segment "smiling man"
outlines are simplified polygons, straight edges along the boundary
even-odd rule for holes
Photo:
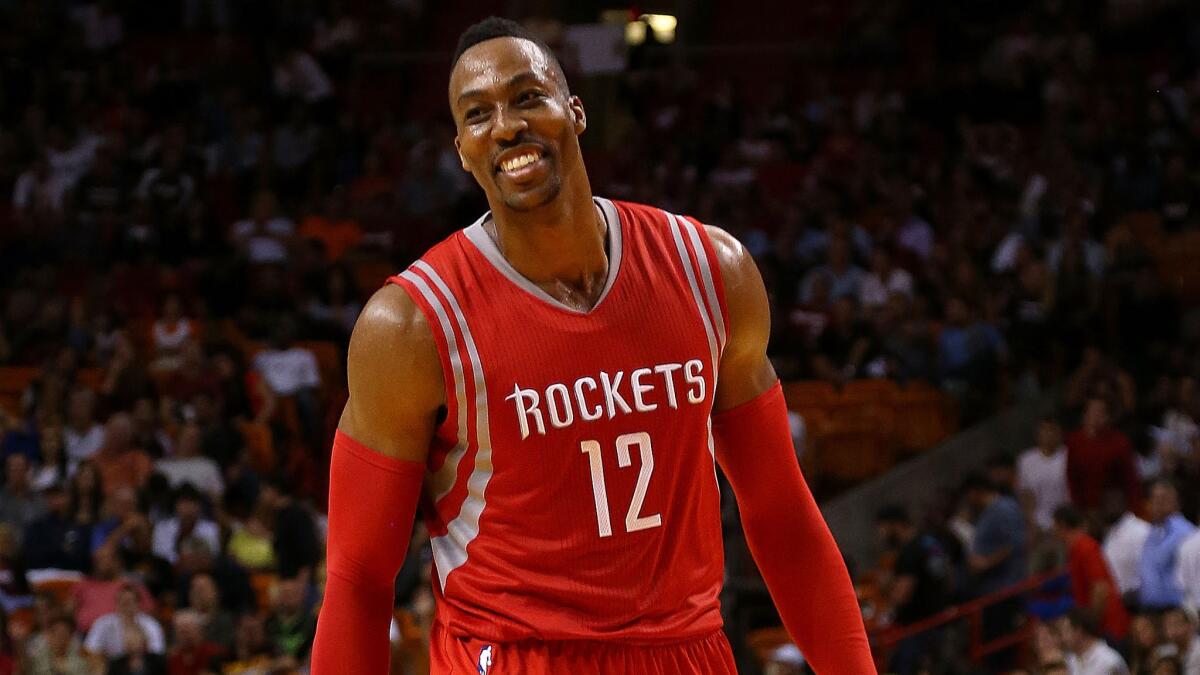
[[[448,89],[461,161],[486,193],[491,211],[435,247],[374,295],[358,321],[347,358],[350,395],[334,442],[329,509],[328,578],[313,658],[315,673],[386,673],[393,579],[404,557],[418,501],[431,536],[437,609],[431,639],[432,673],[735,674],[719,611],[723,569],[717,462],[733,485],[751,550],[789,632],[820,675],[874,673],[856,598],[845,565],[797,466],[779,382],[765,354],[770,324],[763,281],[747,251],[726,232],[647,206],[594,197],[578,146],[588,118],[551,51],[515,23],[492,18],[470,27],[460,38]]]

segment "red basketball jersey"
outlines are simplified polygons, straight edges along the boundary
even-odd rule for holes
[[[425,314],[436,338],[445,375],[448,415],[437,430],[428,464],[423,509],[432,540],[438,620],[450,634],[494,641],[592,639],[655,642],[709,634],[721,626],[718,597],[723,581],[722,535],[710,419],[717,368],[727,331],[724,292],[714,251],[703,227],[693,220],[646,206],[596,199],[609,231],[609,273],[601,297],[589,312],[568,308],[527,280],[508,263],[482,225],[490,215],[448,238],[391,281],[404,287]]]

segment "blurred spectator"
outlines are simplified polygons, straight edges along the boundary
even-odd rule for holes
[[[271,672],[276,663],[275,655],[266,634],[262,618],[250,613],[241,616],[238,620],[233,648],[228,654],[215,660],[213,669],[221,675],[231,675],[250,672]]]
[[[46,640],[37,646],[31,645],[27,653],[26,668],[29,675],[92,675],[91,666],[82,654],[79,640],[75,636],[75,624],[69,615],[62,614],[53,618],[46,632]]]
[[[1178,655],[1183,665],[1183,672],[1187,675],[1200,672],[1200,637],[1197,633],[1199,625],[1196,614],[1179,607],[1174,607],[1167,610],[1162,617],[1164,637],[1178,649]]]
[[[70,512],[75,521],[81,525],[91,526],[99,521],[104,500],[104,487],[101,476],[94,462],[87,460],[79,464],[69,484],[70,505]]]
[[[75,464],[94,455],[104,444],[105,430],[95,419],[95,393],[88,389],[80,388],[72,391],[69,397],[67,415],[67,426],[64,430],[64,441],[69,462]]]
[[[866,272],[852,263],[850,243],[843,237],[835,237],[830,240],[827,252],[827,260],[824,265],[814,268],[805,276],[800,289],[800,298],[802,302],[811,302],[814,297],[814,286],[821,277],[828,285],[831,300],[837,300],[843,297],[859,298],[861,286],[866,277]]]
[[[220,590],[219,600],[222,606],[236,613],[257,607],[257,598],[250,584],[250,580],[246,570],[229,557],[213,550],[206,542],[196,537],[191,537],[182,541],[179,546],[179,560],[176,566],[177,573],[178,597],[190,597],[193,578],[199,575],[209,576]]]
[[[117,610],[119,592],[132,584],[141,599],[138,605],[142,612],[151,612],[154,606],[151,596],[144,587],[126,578],[124,567],[116,550],[110,546],[104,546],[93,552],[92,573],[79,583],[73,591],[76,623],[80,630],[89,631],[96,620],[107,614],[111,614]]]
[[[222,654],[224,650],[220,645],[205,638],[203,617],[199,612],[189,609],[176,611],[173,617],[174,633],[173,631],[174,644],[169,654],[167,666],[167,675],[202,675],[208,671],[208,666],[211,661]]]
[[[5,475],[3,485],[0,489],[0,523],[8,524],[18,532],[23,532],[28,525],[44,515],[46,507],[41,497],[30,485],[30,465],[28,457],[21,454],[13,454],[5,458]]]
[[[363,231],[358,221],[351,215],[349,197],[345,188],[337,185],[325,200],[321,209],[303,219],[298,232],[299,237],[308,240],[320,242],[323,248],[326,259],[330,262],[342,261],[346,254],[362,241]]]
[[[217,645],[222,651],[233,647],[235,631],[235,622],[233,614],[222,607],[219,601],[218,590],[212,576],[201,572],[192,577],[188,594],[188,605],[196,614],[201,624],[204,642]]]
[[[307,658],[315,635],[317,618],[305,602],[305,587],[301,581],[293,579],[283,579],[276,585],[273,609],[265,624],[266,631],[274,645],[277,653],[282,656],[290,656],[300,664]]]
[[[1161,635],[1155,617],[1148,614],[1135,614],[1131,619],[1130,640],[1128,651],[1129,655],[1128,662],[1132,673],[1137,674],[1151,671],[1156,651],[1161,641]]]
[[[1129,626],[1129,617],[1124,608],[1121,597],[1097,541],[1085,532],[1082,514],[1072,505],[1060,505],[1054,514],[1054,522],[1057,535],[1067,549],[1067,567],[1070,577],[1072,594],[1076,607],[1086,610],[1095,618],[1102,636],[1115,644],[1125,641]]]
[[[1067,477],[1073,503],[1086,512],[1093,512],[1100,508],[1103,494],[1108,490],[1123,490],[1127,504],[1132,511],[1138,511],[1141,503],[1141,487],[1130,441],[1124,433],[1111,426],[1108,402],[1102,398],[1092,398],[1087,401],[1084,411],[1081,428],[1069,434],[1066,439],[1067,453]]]
[[[107,495],[121,488],[140,489],[146,482],[153,470],[153,464],[147,452],[140,448],[133,446],[133,428],[131,416],[127,413],[117,413],[110,418],[106,427],[104,447],[95,455],[96,465],[102,478],[103,489]]]
[[[180,430],[174,456],[159,460],[154,467],[156,471],[165,475],[173,489],[178,489],[185,485],[189,485],[201,492],[213,503],[220,503],[224,490],[224,483],[217,462],[201,453],[201,431],[199,426],[194,423],[187,423]]]
[[[978,514],[969,559],[969,568],[976,578],[974,587],[978,595],[987,595],[1020,581],[1026,573],[1026,554],[1027,536],[1023,514],[1015,499],[1000,494],[992,484],[982,475],[975,474],[967,478],[964,487],[967,500],[974,512]],[[1020,598],[1011,598],[989,606],[983,611],[984,639],[992,639],[1011,632],[1020,609]],[[1000,651],[992,661],[993,668],[1009,663],[1012,657],[1011,653]]]
[[[946,322],[938,336],[938,362],[943,384],[956,390],[968,392],[991,386],[1006,352],[1004,340],[995,325],[976,316],[972,307],[965,298],[957,297],[949,300],[946,306]]]
[[[30,589],[26,576],[26,566],[20,550],[20,533],[7,524],[0,524],[0,610],[11,611],[28,606],[31,600]]]
[[[271,524],[273,517],[269,507],[260,495],[256,508],[243,522],[235,523],[226,546],[227,554],[239,564],[249,570],[266,572],[275,568],[277,558],[274,548]]]
[[[184,316],[181,298],[176,293],[167,296],[162,305],[162,313],[152,326],[153,347],[155,351],[151,366],[152,370],[160,372],[172,371],[178,368],[181,362],[182,347],[195,336],[195,330],[192,322]]]
[[[1061,428],[1053,417],[1047,416],[1040,421],[1037,432],[1037,445],[1023,452],[1018,458],[1016,484],[1021,503],[1030,521],[1043,531],[1052,530],[1054,523],[1054,512],[1060,506],[1069,502],[1070,498],[1067,482],[1067,451],[1062,442]]]
[[[932,536],[919,532],[902,506],[888,506],[879,511],[876,521],[883,543],[897,554],[890,582],[885,591],[894,613],[894,623],[900,626],[909,626],[937,613],[947,606],[952,585],[950,563],[938,540]],[[904,675],[917,673],[923,658],[928,659],[940,636],[940,632],[926,630],[901,643],[893,654],[890,664],[891,671]]]
[[[120,588],[117,595],[115,611],[98,617],[88,631],[84,644],[84,649],[91,654],[101,656],[110,661],[131,652],[129,636],[136,633],[145,640],[144,650],[157,654],[163,654],[165,650],[165,637],[162,628],[153,617],[139,609],[139,591],[145,590],[126,581]]]
[[[1076,608],[1060,620],[1059,625],[1064,645],[1069,652],[1068,661],[1069,672],[1073,675],[1129,675],[1130,671],[1119,653],[1103,641],[1094,618],[1084,609]]]
[[[1197,528],[1179,513],[1177,489],[1171,482],[1159,480],[1152,485],[1148,505],[1148,515],[1152,526],[1142,550],[1139,568],[1140,587],[1139,600],[1143,610],[1160,610],[1181,605],[1184,599],[1183,590],[1178,586],[1177,565],[1180,546]]]
[[[1189,608],[1195,613],[1200,613],[1200,528],[1185,539],[1180,546],[1177,565],[1179,586],[1184,592],[1184,606]]]
[[[347,344],[362,307],[357,299],[361,295],[353,285],[353,280],[348,269],[343,266],[334,265],[304,310],[306,317],[318,334],[325,335],[341,344]]]
[[[189,484],[185,484],[176,492],[174,511],[174,517],[159,522],[154,528],[153,538],[154,542],[153,550],[155,554],[173,563],[177,561],[179,554],[179,545],[186,539],[194,537],[200,539],[213,550],[220,550],[220,531],[216,523],[203,517],[203,501],[199,492]]]
[[[40,430],[38,436],[40,455],[40,462],[33,472],[30,479],[31,486],[34,490],[41,491],[53,485],[61,487],[66,483],[69,474],[73,472],[74,466],[69,466],[65,452],[62,428],[56,425],[45,425]]]
[[[168,561],[153,552],[152,526],[148,518],[139,512],[129,516],[111,539],[118,546],[121,559],[130,576],[145,586],[154,597],[161,600],[164,595],[174,590],[174,569]]]
[[[152,640],[143,631],[133,627],[125,632],[125,647],[122,655],[109,661],[107,675],[167,675],[166,661],[161,651],[152,651]]]
[[[278,566],[277,570],[281,579],[293,579],[299,577],[309,582],[320,557],[321,543],[318,538],[314,520],[310,511],[292,498],[279,484],[267,481],[262,484],[260,495],[260,503],[272,515],[271,530],[274,534],[273,546]]]
[[[138,506],[137,492],[129,487],[121,487],[116,489],[103,500],[102,519],[91,525],[91,549],[94,550],[106,544],[122,541],[128,533],[127,528],[137,514]]]
[[[47,510],[45,515],[31,523],[25,532],[23,543],[23,560],[30,569],[51,568],[86,571],[91,563],[90,531],[88,527],[74,520],[69,497],[62,485],[51,484],[43,493]]]
[[[256,195],[251,217],[234,223],[229,230],[234,245],[251,264],[268,264],[285,263],[289,259],[291,243],[295,228],[293,222],[286,217],[278,214],[277,200],[273,192],[264,190]]]
[[[270,348],[264,350],[254,357],[254,368],[276,396],[290,398],[295,402],[306,442],[313,448],[321,446],[323,418],[320,412],[319,397],[321,382],[319,365],[312,351],[294,344],[296,327],[290,322],[285,322],[277,326],[273,335]]]

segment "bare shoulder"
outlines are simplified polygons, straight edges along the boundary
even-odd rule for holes
[[[720,377],[715,406],[718,411],[730,408],[749,400],[774,384],[776,377],[766,354],[771,324],[769,303],[765,287],[756,262],[745,247],[732,235],[718,227],[705,226],[716,253],[725,291],[729,325],[728,340],[721,360]]]
[[[352,333],[347,360],[348,401],[339,425],[343,432],[382,454],[419,461],[423,459],[438,410],[445,402],[445,390],[437,344],[427,319],[416,303],[403,288],[389,283],[374,294],[363,309]]]

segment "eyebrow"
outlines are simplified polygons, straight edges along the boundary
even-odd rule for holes
[[[531,70],[526,70],[510,78],[502,87],[506,89],[511,88],[527,80],[532,80],[536,82],[540,82],[540,78]],[[457,103],[460,103],[467,98],[483,96],[486,90],[479,88],[464,91],[457,97]]]

